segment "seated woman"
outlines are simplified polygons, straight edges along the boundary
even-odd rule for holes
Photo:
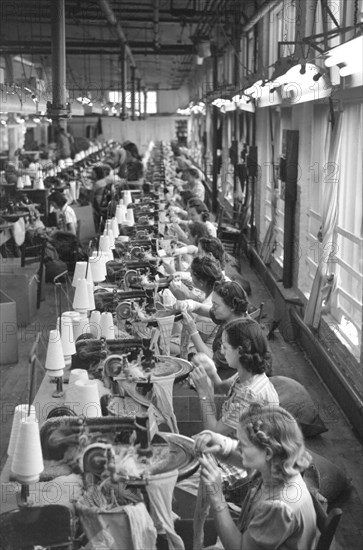
[[[229,367],[238,372],[226,380],[221,380],[214,363],[206,354],[198,354],[192,359],[196,366],[191,375],[202,405],[202,415],[205,428],[227,435],[235,435],[239,417],[252,403],[269,404],[280,404],[277,392],[265,373],[270,370],[271,356],[267,340],[257,322],[248,318],[240,318],[226,324],[223,329],[222,340],[223,352]],[[215,390],[223,394],[227,394],[227,400],[223,403],[221,417],[218,421],[213,410]],[[208,402],[212,406],[207,406]]]
[[[58,214],[58,229],[62,231],[67,231],[75,235],[76,235],[77,231],[77,219],[76,215],[74,211],[67,203],[67,199],[62,193],[58,191],[54,191],[48,198],[50,206],[52,206]]]
[[[127,185],[129,189],[135,188],[136,189],[141,188],[142,184],[142,179],[144,175],[144,167],[141,161],[141,157],[138,150],[136,144],[128,141],[123,144],[123,148],[126,152],[126,172]]]
[[[226,254],[224,249],[223,244],[218,238],[214,237],[201,237],[198,242],[198,257],[207,257],[215,259],[219,264],[222,270],[226,269],[225,268],[225,260]]]
[[[233,281],[216,282],[213,289],[212,296],[212,307],[196,304],[189,302],[184,306],[183,317],[183,322],[189,333],[191,339],[197,352],[201,352],[206,354],[213,359],[217,369],[228,369],[229,366],[222,350],[222,334],[225,326],[228,322],[233,321],[242,317],[246,317],[249,305],[246,293],[239,284]],[[215,323],[220,324],[212,344],[212,351],[205,345],[189,312],[195,312],[201,315],[210,316]],[[173,308],[180,307],[177,301]]]
[[[209,235],[216,238],[217,232],[216,226],[210,221],[210,213],[207,207],[204,202],[196,198],[193,198],[188,201],[187,210],[187,216],[189,221],[179,221],[179,225],[188,225],[194,222],[199,222],[204,223],[208,230]]]
[[[197,258],[192,261],[191,268],[191,275],[194,288],[200,291],[201,295],[201,301],[194,301],[193,291],[189,291],[190,299],[178,302],[179,306],[194,304],[201,307],[208,309],[212,306],[212,293],[215,283],[221,281],[223,278],[222,272],[216,262],[208,258]],[[194,319],[195,324],[202,340],[211,350],[213,341],[218,328],[212,319],[207,315],[200,315],[196,312]],[[178,284],[174,282],[169,287],[175,296],[177,296]]]
[[[312,499],[301,474],[309,465],[311,458],[305,448],[303,436],[295,419],[286,411],[280,407],[253,405],[242,414],[237,427],[238,442],[239,451],[231,450],[236,448],[235,442],[211,432],[203,432],[196,437],[195,450],[200,456],[201,476],[216,524],[216,528],[221,544],[213,548],[252,550],[315,550],[317,538],[316,516]],[[234,523],[223,495],[221,471],[211,453],[226,457],[230,454],[235,463],[251,471],[257,471],[259,475],[256,485],[251,485],[243,504],[238,523]],[[208,486],[213,487],[213,491],[208,491]]]
[[[205,196],[205,188],[202,182],[199,178],[199,171],[194,168],[188,168],[183,171],[183,179],[188,183],[184,187],[192,192],[194,196],[204,202]]]

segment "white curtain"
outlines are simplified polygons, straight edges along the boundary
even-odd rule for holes
[[[323,252],[320,256],[309,299],[305,312],[304,321],[310,326],[317,329],[320,321],[323,298],[324,300],[336,284],[336,276],[331,284],[327,278],[327,276],[334,272],[334,257],[335,247],[333,242],[334,236],[334,230],[336,226],[338,218],[338,199],[340,175],[340,165],[339,161],[342,137],[342,123],[344,116],[344,112],[339,115],[332,132],[330,142],[328,157],[328,161],[324,172],[325,176],[323,183],[322,227],[321,229],[322,237],[322,248]],[[330,285],[331,289],[326,288]]]

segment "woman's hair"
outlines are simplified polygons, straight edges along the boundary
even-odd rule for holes
[[[195,209],[197,213],[202,215],[202,221],[204,222],[208,220],[209,220],[210,216],[209,210],[208,209],[204,202],[198,199],[192,198],[188,201],[188,208],[195,208]]]
[[[242,287],[237,282],[233,281],[225,281],[220,283],[216,283],[213,289],[214,292],[221,297],[224,303],[236,314],[241,315],[246,313],[248,308],[248,299],[246,294]]]
[[[110,174],[111,168],[109,165],[97,165],[92,168],[92,169],[95,174],[97,181],[102,179],[104,178]]]
[[[194,168],[190,167],[183,170],[183,175],[189,175],[194,178],[197,179],[199,179],[199,171]]]
[[[205,253],[211,253],[216,260],[220,262],[221,269],[224,269],[225,265],[225,251],[222,242],[218,238],[210,237],[203,237],[197,242],[201,247]]]
[[[215,282],[223,279],[223,275],[218,263],[214,260],[207,257],[200,258],[196,256],[193,260],[190,267],[192,275],[206,284],[208,293],[209,294],[213,289]]]
[[[228,322],[224,328],[228,343],[234,348],[239,350],[239,357],[241,365],[249,372],[255,375],[270,371],[271,367],[271,355],[267,340],[259,324],[254,320],[247,318],[242,318]]]
[[[209,235],[208,229],[207,228],[203,222],[194,222],[189,225],[189,232],[191,236],[192,237],[196,239],[196,244],[198,244],[200,238],[205,237]]]
[[[240,427],[245,430],[248,438],[253,445],[263,450],[268,448],[272,451],[271,468],[271,473],[273,481],[279,483],[288,481],[291,477],[304,470],[310,465],[311,457],[305,447],[303,435],[297,422],[291,414],[281,407],[272,405],[260,405],[256,403],[250,406],[240,417]]]
[[[59,191],[55,191],[50,194],[48,199],[49,201],[49,203],[54,203],[57,207],[61,209],[67,202],[67,200],[65,196]]]
[[[140,155],[137,147],[135,143],[131,142],[125,142],[122,147],[127,151],[135,158],[140,161],[142,157]]]

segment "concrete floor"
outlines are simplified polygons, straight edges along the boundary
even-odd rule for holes
[[[351,488],[335,503],[343,508],[343,515],[337,534],[337,539],[342,548],[349,550],[357,550],[362,547],[363,489],[362,446],[340,408],[335,401],[305,355],[295,343],[285,343],[277,329],[274,340],[270,342],[274,358],[273,374],[288,376],[297,380],[307,388],[313,400],[319,407],[320,415],[329,429],[328,433],[309,439],[308,445],[311,449],[325,456],[344,470],[351,481]],[[56,314],[53,284],[45,284],[45,297],[31,324],[18,331],[19,360],[17,364],[0,366],[0,392],[2,416],[1,421],[1,468],[5,465],[7,445],[11,428],[12,412],[16,404],[27,402],[29,383],[28,354],[37,332],[41,332],[44,342],[47,342],[48,331],[54,327]],[[252,288],[251,302],[257,306],[264,301],[264,315],[261,323],[269,330],[273,317],[273,302],[269,294],[256,275],[250,268],[247,260],[242,258],[241,271],[244,277],[249,280]],[[36,372],[36,385],[38,386],[44,375],[42,368],[38,366]],[[45,349],[40,348],[40,359],[44,365]]]

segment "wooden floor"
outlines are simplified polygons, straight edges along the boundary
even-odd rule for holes
[[[327,457],[334,463],[344,469],[351,482],[351,489],[344,494],[338,503],[343,509],[343,517],[338,530],[337,539],[342,548],[348,550],[359,550],[362,546],[363,522],[363,491],[362,446],[353,432],[349,423],[308,360],[296,344],[286,343],[277,330],[275,340],[271,342],[274,359],[273,374],[289,376],[299,381],[307,388],[315,403],[319,405],[322,417],[329,429],[327,433],[309,440],[309,445],[311,449]],[[27,402],[29,383],[28,354],[37,332],[41,332],[46,343],[48,331],[54,327],[56,315],[53,285],[47,283],[45,290],[45,298],[32,323],[18,332],[19,360],[17,364],[0,367],[0,390],[2,415],[1,420],[1,469],[4,466],[14,407],[18,404]],[[247,262],[242,259],[242,274],[250,281],[252,288],[251,302],[258,306],[263,300],[265,316],[262,321],[267,329],[273,318],[273,303],[270,296],[255,274],[251,270]],[[39,384],[45,373],[38,366],[37,371],[37,384]],[[44,365],[45,350],[42,350],[42,358]]]

